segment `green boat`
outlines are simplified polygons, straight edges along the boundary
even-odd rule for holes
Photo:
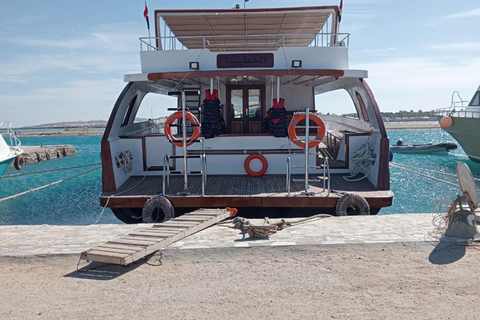
[[[436,115],[442,129],[450,134],[461,146],[471,160],[480,164],[480,86],[466,107],[463,106],[467,101],[463,101],[456,90],[452,95],[451,108],[440,109],[436,110]],[[454,102],[454,97],[456,93],[459,100]]]

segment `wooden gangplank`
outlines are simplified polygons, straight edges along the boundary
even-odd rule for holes
[[[120,237],[107,242],[90,249],[82,254],[83,260],[109,263],[123,265],[127,265],[145,257],[150,254],[186,237],[211,226],[231,216],[232,212],[225,209],[200,209],[159,224],[155,224],[151,227],[135,231],[125,236]]]

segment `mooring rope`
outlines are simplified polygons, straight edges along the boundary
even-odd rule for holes
[[[2,176],[0,178],[1,179],[13,177],[23,176],[37,174],[46,173],[50,172],[63,171],[81,168],[95,166],[99,166],[102,164],[100,163],[96,163],[92,164],[82,165],[64,168],[61,168],[45,170],[37,171],[33,172],[29,172],[14,174]]]
[[[392,166],[399,169],[412,173],[416,174],[420,176],[440,182],[456,187],[460,188],[461,187],[457,184],[447,181],[440,179],[424,174],[408,169],[398,165],[394,164],[391,163]]]
[[[72,176],[67,178],[56,181],[40,187],[35,188],[10,196],[0,199],[0,203],[9,200],[28,194],[36,191],[41,190],[54,185],[70,180],[75,178],[89,173],[96,170],[101,169],[100,165],[99,167],[91,169],[81,173]]]
[[[392,165],[401,166],[407,168],[414,169],[427,172],[449,176],[453,177],[457,177],[457,175],[455,174],[448,173],[432,170],[422,168],[418,167],[410,166],[403,164],[392,162],[391,163]],[[480,181],[480,179],[474,178],[475,181]]]

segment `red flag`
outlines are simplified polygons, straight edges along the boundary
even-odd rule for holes
[[[340,3],[338,15],[338,17],[339,23],[341,21],[341,17],[343,8],[343,0],[341,0]]]
[[[145,17],[147,25],[147,28],[150,29],[149,22],[148,8],[147,5],[146,0],[145,2],[144,17]]]

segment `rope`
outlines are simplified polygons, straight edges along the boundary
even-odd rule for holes
[[[443,180],[437,178],[424,174],[411,170],[402,167],[395,164],[391,163],[392,166],[399,169],[412,173],[416,174],[420,176],[424,177],[440,182],[456,187],[460,188],[461,187],[457,184],[453,183]]]
[[[98,166],[102,164],[100,163],[96,163],[92,164],[84,165],[70,167],[64,168],[52,169],[39,171],[22,173],[17,174],[13,174],[9,175],[1,176],[0,179],[14,177],[30,175],[37,174],[52,172],[69,170],[87,167],[94,166]]]
[[[122,170],[126,173],[130,172],[133,168],[133,156],[130,150],[125,150],[127,151],[122,151],[117,153],[115,157],[115,162],[117,166],[117,167],[122,168]]]
[[[7,239],[0,242],[0,244],[2,244],[9,241],[19,237],[25,234],[33,231],[45,226],[47,226],[47,224],[43,224],[34,228],[21,233],[17,235]]]
[[[171,91],[175,91],[177,88],[184,80],[190,72],[190,71],[189,69],[180,81],[179,81]],[[198,60],[202,54],[205,49],[205,46],[201,51],[197,57],[194,61],[198,61]]]
[[[421,168],[398,163],[392,162],[390,163],[393,165],[400,166],[402,167],[414,169],[432,173],[446,175],[446,176],[457,177],[457,175],[455,174],[448,173],[437,171]],[[480,179],[474,178],[475,181],[479,182],[480,180]]]
[[[282,46],[283,50],[284,58],[285,58],[286,66],[289,77],[289,81],[291,86],[293,97],[294,97],[295,109],[298,110],[298,105],[295,92],[295,89],[293,85],[292,78],[290,72],[290,66],[289,66],[285,50],[285,46]]]
[[[67,178],[56,181],[40,187],[35,188],[10,196],[0,199],[0,203],[9,200],[28,194],[57,184],[70,180],[75,178],[89,173],[96,170],[100,169],[100,167],[96,167],[98,168],[91,169],[86,171]]]
[[[354,167],[350,176],[344,176],[343,179],[347,181],[352,182],[359,181],[367,177],[369,173],[368,166],[375,162],[374,149],[376,144],[376,140],[372,139],[373,135],[370,135],[366,143],[361,146],[360,148],[355,151],[352,157],[352,162],[354,163]],[[359,178],[355,178],[360,172],[364,175]]]

